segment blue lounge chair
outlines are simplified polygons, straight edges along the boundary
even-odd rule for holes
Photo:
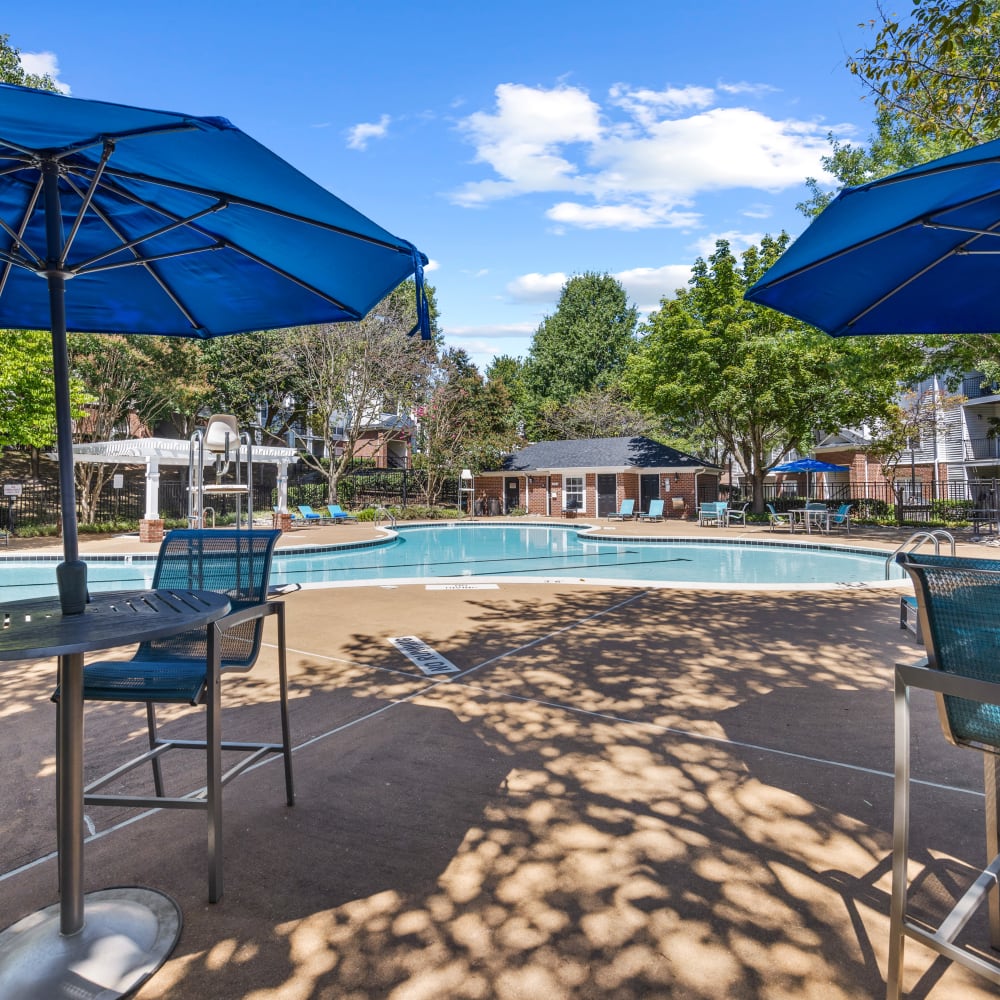
[[[621,502],[619,510],[606,516],[610,520],[615,519],[623,521],[627,519],[631,520],[634,516],[634,509],[635,499],[626,499]]]
[[[728,504],[724,501],[717,501],[713,502],[702,503],[699,510],[699,526],[710,525],[721,526],[725,521],[726,511]]]
[[[663,515],[664,501],[661,499],[654,499],[650,501],[648,512],[641,513],[637,516],[639,521],[663,521]]]
[[[850,512],[852,508],[852,504],[847,503],[840,505],[836,513],[832,515],[829,522],[832,527],[845,528],[848,535],[850,534]]]
[[[313,510],[310,504],[299,504],[298,509],[304,519],[308,522],[318,524],[329,518]]]
[[[327,504],[330,518],[335,522],[356,521],[357,518],[343,511],[339,504]]]
[[[153,589],[203,589],[227,594],[231,603],[231,613],[208,628],[142,643],[130,660],[89,663],[83,670],[84,700],[146,703],[149,750],[89,784],[83,791],[86,804],[134,808],[201,808],[207,813],[209,829],[209,902],[215,902],[222,896],[222,788],[233,778],[269,753],[283,755],[287,805],[294,805],[290,733],[288,715],[284,602],[267,600],[270,570],[279,530],[185,529],[168,532],[161,544],[152,583]],[[231,671],[241,675],[252,669],[260,651],[265,617],[277,616],[277,636],[281,742],[227,742],[221,739],[221,675]],[[207,756],[207,784],[203,792],[174,797],[165,795],[161,757],[173,750],[199,750]],[[205,739],[165,739],[158,730],[155,706],[164,704],[206,706]],[[154,795],[99,793],[101,789],[124,773],[145,763],[151,763]],[[221,752],[246,752],[223,774]],[[196,783],[206,780],[202,769]]]
[[[792,531],[791,516],[789,513],[778,513],[773,504],[769,503],[767,505],[770,531],[774,531],[776,527],[786,527]]]

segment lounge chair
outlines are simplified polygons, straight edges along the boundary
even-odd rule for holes
[[[161,544],[152,583],[153,589],[203,589],[227,594],[231,603],[231,613],[209,627],[141,644],[130,660],[92,662],[83,669],[83,697],[85,701],[145,703],[149,750],[88,784],[83,799],[89,805],[141,808],[203,809],[208,817],[209,901],[214,903],[222,896],[222,786],[267,755],[278,754],[284,758],[285,800],[290,807],[294,802],[287,694],[284,602],[267,600],[270,569],[279,530],[185,529],[168,532]],[[221,688],[221,675],[231,672],[242,676],[254,666],[261,646],[265,617],[277,616],[278,690],[281,742],[248,742],[242,733],[237,743],[221,740]],[[205,738],[191,740],[182,730],[176,740],[160,736],[155,705],[206,706]],[[174,750],[201,751],[202,767],[174,773],[189,776],[196,786],[206,781],[205,790],[173,797],[165,794],[162,755]],[[152,765],[153,795],[104,793],[99,790],[133,768],[147,763]],[[245,752],[224,774],[221,765],[222,752]]]
[[[768,503],[767,507],[770,531],[774,531],[778,527],[786,527],[792,531],[791,516],[789,513],[778,513],[772,504]]]
[[[308,504],[299,504],[298,509],[305,521],[312,523],[319,524],[325,520],[329,520],[329,517],[317,512]]]
[[[650,501],[648,510],[644,513],[638,514],[638,521],[663,521],[663,515],[664,501],[661,499],[654,499]]]
[[[892,879],[886,996],[895,1000],[900,997],[907,938],[915,941],[995,983],[1000,982],[1000,964],[988,944],[1000,941],[1000,911],[990,897],[995,891],[1000,855],[996,801],[1000,782],[1000,673],[997,656],[997,622],[1000,617],[1000,571],[976,568],[976,560],[950,557],[914,558],[903,552],[895,558],[913,580],[927,656],[918,662],[896,664],[894,674],[894,812],[892,846]],[[963,877],[957,900],[945,900],[946,905],[929,908],[922,901],[909,910],[910,872],[923,887],[951,878],[946,866],[929,855],[921,839],[919,866],[910,862],[911,729],[926,723],[921,713],[910,715],[913,690],[934,691],[943,735],[953,745],[980,752],[984,760],[986,866],[977,865]],[[952,826],[963,817],[934,817]],[[974,919],[981,911],[988,930]],[[966,929],[983,928],[970,936]],[[927,799],[918,796],[914,805]]]
[[[621,502],[619,510],[606,516],[610,520],[615,519],[623,521],[627,519],[631,520],[634,516],[634,509],[635,499],[626,499]]]
[[[727,526],[735,522],[745,526],[746,522],[746,513],[751,503],[746,502],[741,505],[739,509],[726,508],[726,524]]]
[[[831,527],[842,528],[846,529],[846,533],[850,535],[850,512],[853,505],[848,503],[840,505],[836,513],[831,516],[829,522]]]
[[[343,511],[339,504],[328,504],[327,508],[329,512],[329,516],[336,522],[351,521],[356,521],[357,518]]]
[[[702,503],[699,510],[699,526],[713,524],[720,527],[725,521],[726,511],[728,505],[726,501],[718,501],[712,502]]]

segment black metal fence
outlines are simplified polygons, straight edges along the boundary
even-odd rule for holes
[[[340,480],[338,498],[344,506],[355,509],[373,506],[411,506],[425,503],[426,474],[419,470],[379,469],[365,467],[349,473]],[[19,495],[0,496],[0,527],[16,533],[19,528],[57,526],[60,515],[58,484],[31,480],[18,482]],[[145,516],[146,490],[144,476],[127,474],[120,489],[109,482],[95,503],[95,521],[102,524],[138,521]],[[186,482],[179,480],[161,480],[158,493],[159,516],[166,520],[185,520],[188,512],[188,492]],[[289,480],[288,504],[293,507],[299,504],[326,504],[326,482],[308,474]],[[273,475],[266,480],[254,484],[253,511],[270,513],[278,498]],[[237,498],[231,494],[206,496],[206,513],[213,512],[218,521],[236,513]],[[458,506],[459,481],[450,477],[444,482],[438,504]]]

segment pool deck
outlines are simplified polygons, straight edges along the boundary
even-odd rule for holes
[[[506,583],[488,589],[399,586],[304,591],[287,595],[297,805],[284,806],[280,764],[270,763],[239,778],[225,793],[226,894],[217,906],[206,903],[205,820],[201,813],[87,810],[99,836],[86,844],[86,887],[137,884],[167,892],[184,910],[184,934],[168,962],[134,995],[141,1000],[585,1000],[854,999],[883,996],[887,938],[892,769],[891,665],[920,657],[920,649],[898,624],[898,595],[886,591],[732,592]],[[0,927],[55,899],[52,660],[2,667],[5,752],[0,759]],[[915,776],[934,784],[916,786],[912,865],[926,875],[922,903],[932,912],[955,893],[983,852],[982,768],[978,755],[949,746],[940,734],[933,700],[915,695]],[[273,631],[250,676],[227,678],[226,738],[276,731]],[[144,739],[140,709],[101,704],[87,710],[87,772],[100,774]],[[926,1000],[986,1000],[997,989],[909,944],[905,986]],[[619,534],[788,538],[760,527],[717,529],[672,520],[652,525],[611,523]],[[426,676],[388,642],[415,635],[456,665],[455,673]],[[290,532],[283,546],[374,538],[373,526],[348,524]],[[861,528],[828,540],[890,551],[912,532]],[[156,551],[131,539],[83,539],[82,551]],[[960,553],[1000,554],[965,538]],[[22,546],[36,551],[59,550],[53,541]],[[969,930],[985,940],[979,916]]]

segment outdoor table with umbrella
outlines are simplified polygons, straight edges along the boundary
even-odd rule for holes
[[[921,334],[1000,334],[1000,298],[997,294],[998,256],[1000,252],[1000,140],[994,140],[841,192],[765,274],[745,293],[748,300],[787,313],[834,336]],[[887,994],[895,999],[901,992],[903,939],[913,936],[948,957],[1000,984],[1000,966],[983,961],[977,951],[954,946],[954,936],[990,891],[991,944],[996,947],[1000,917],[996,895],[997,855],[965,896],[932,931],[907,920],[905,904],[909,814],[899,807],[901,781],[909,785],[909,689],[897,666],[895,699],[896,725],[892,892]],[[986,771],[987,827],[996,827],[998,784]],[[920,685],[935,690],[935,681],[922,680]]]
[[[807,473],[807,494],[811,496],[811,477],[813,473],[822,472],[838,472],[849,471],[850,466],[838,465],[811,458],[803,458],[772,467],[772,472],[793,473]],[[801,520],[805,525],[807,532],[811,530],[812,522],[820,520],[819,513],[804,508],[790,510],[790,525],[793,531],[797,519]],[[826,530],[829,530],[829,510],[824,514]]]
[[[425,339],[431,334],[421,271],[427,260],[412,244],[384,230],[226,121],[84,100],[10,85],[0,85],[0,329],[52,329],[64,561],[57,570],[61,615],[83,615],[88,599],[85,563],[79,560],[66,331],[182,336],[199,338],[292,326],[357,321],[397,285],[412,276],[416,282],[417,328]],[[127,927],[118,926],[101,940],[82,933],[88,915],[82,877],[82,685],[61,677],[63,692],[57,716],[57,775],[60,912],[38,920],[59,920],[59,948],[50,947],[44,934],[5,931],[0,936],[0,984],[5,968],[34,963],[40,981],[55,982],[64,975],[66,995],[108,998],[130,992],[170,954],[180,929],[154,935],[156,944],[128,939]],[[126,975],[112,990],[87,986],[76,971],[89,954],[123,946],[139,953],[131,983]]]

